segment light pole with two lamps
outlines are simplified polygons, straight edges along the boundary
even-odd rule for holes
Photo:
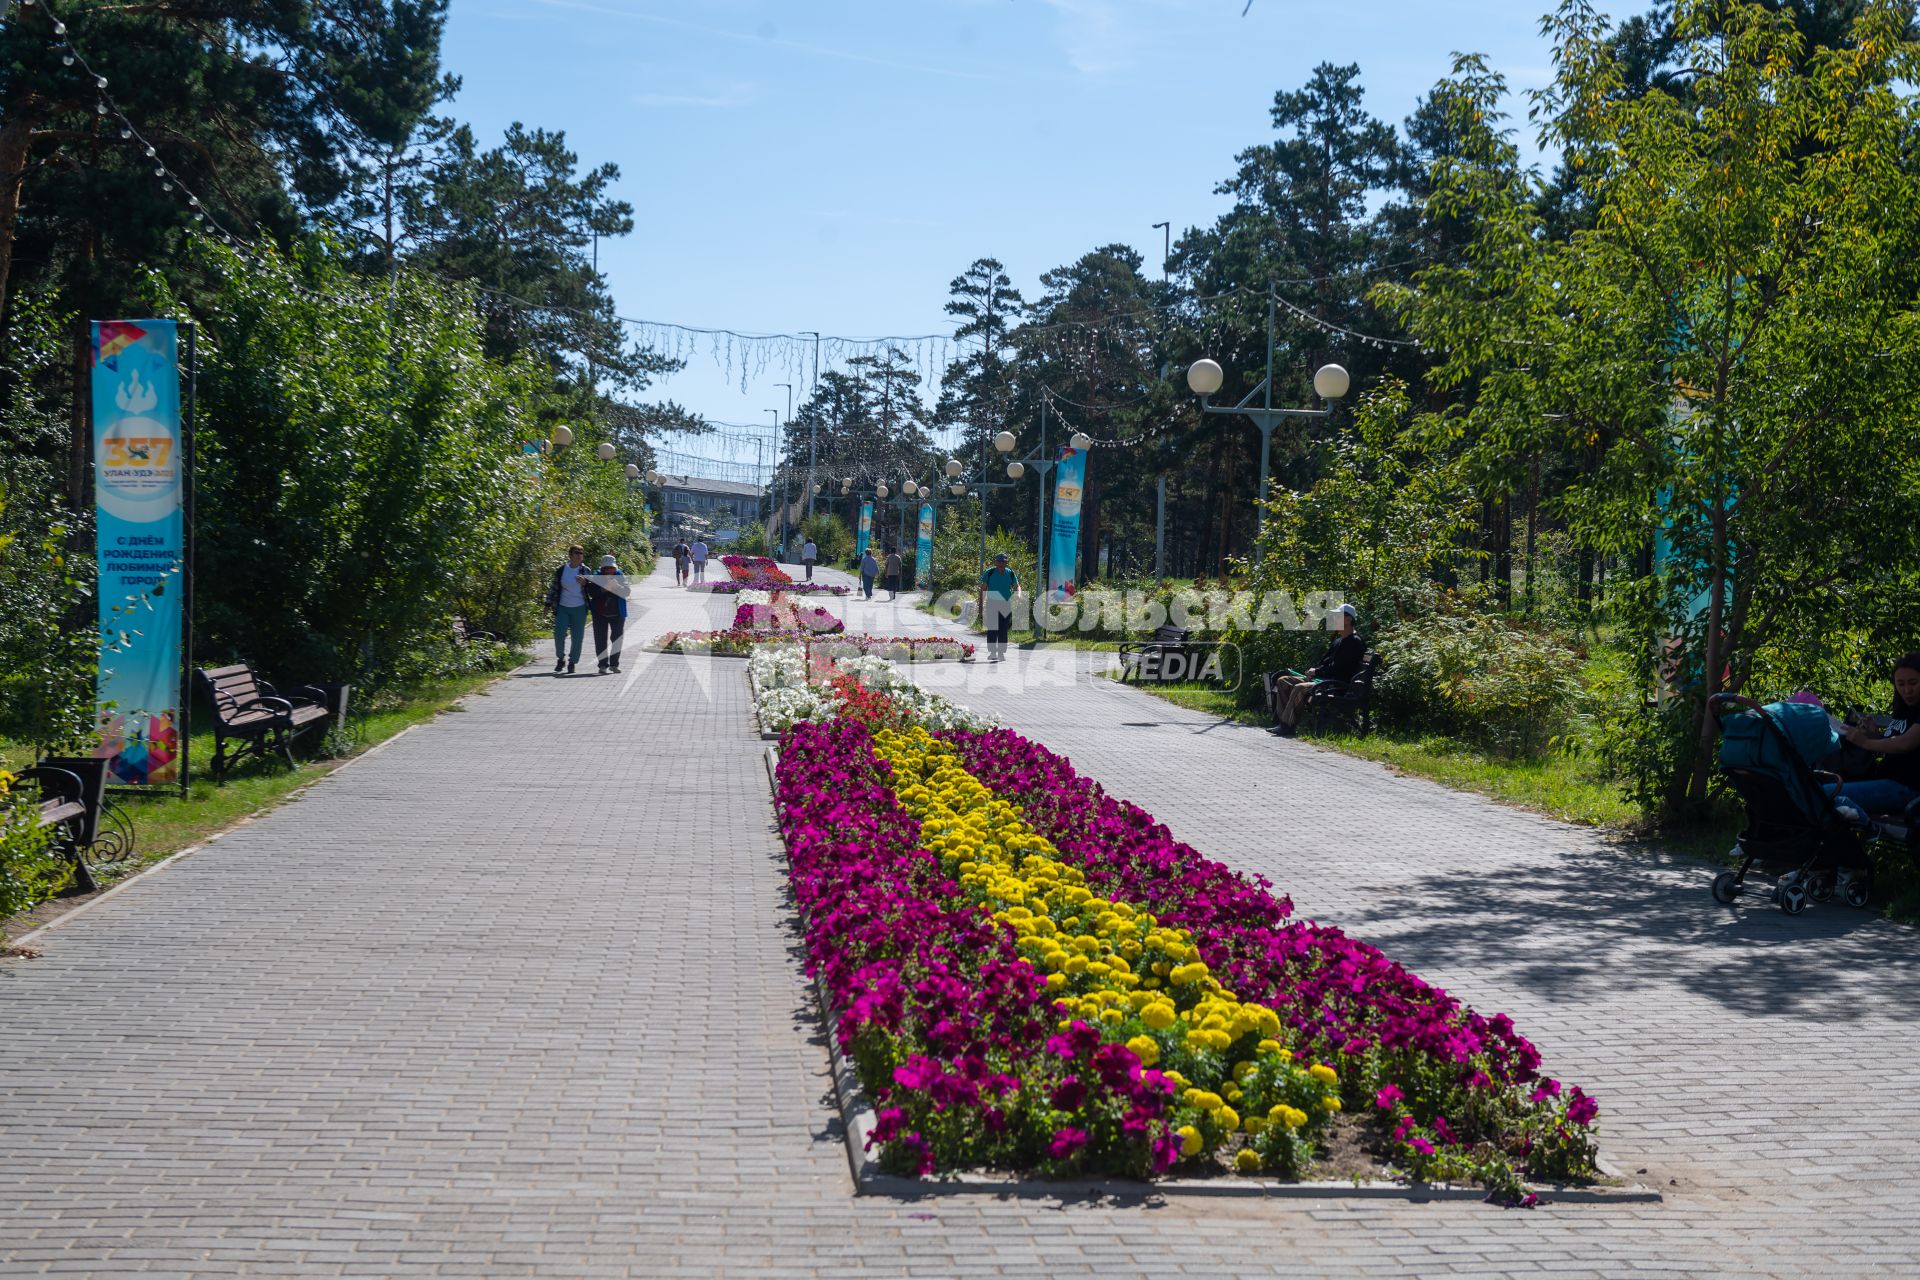
[[[1271,434],[1276,427],[1289,418],[1321,418],[1329,415],[1332,408],[1310,409],[1275,407],[1273,403],[1276,292],[1270,284],[1267,335],[1267,369],[1265,378],[1234,407],[1212,405],[1209,398],[1218,392],[1224,380],[1223,368],[1213,359],[1201,358],[1188,367],[1187,380],[1190,389],[1201,398],[1203,413],[1244,416],[1253,422],[1261,433],[1260,477],[1256,500],[1256,546],[1264,528],[1264,507],[1269,483]],[[1323,401],[1331,402],[1346,395],[1350,387],[1349,373],[1339,364],[1326,364],[1316,371],[1313,380],[1314,391]]]

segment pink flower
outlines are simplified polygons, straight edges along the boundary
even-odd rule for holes
[[[1085,1146],[1090,1136],[1083,1130],[1070,1127],[1064,1127],[1054,1133],[1048,1148],[1050,1155],[1056,1159],[1066,1159]]]
[[[1405,1095],[1397,1086],[1390,1084],[1378,1090],[1375,1096],[1375,1104],[1378,1109],[1385,1110],[1394,1110],[1404,1099]]]

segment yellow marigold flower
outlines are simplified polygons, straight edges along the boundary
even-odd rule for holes
[[[1323,1083],[1331,1086],[1337,1084],[1338,1080],[1337,1074],[1333,1068],[1323,1063],[1316,1063],[1309,1070],[1309,1074]]]
[[[1189,1082],[1180,1072],[1173,1070],[1168,1070],[1163,1073],[1166,1080],[1177,1088],[1184,1089],[1189,1086]]]
[[[1341,1099],[1336,1095],[1328,1095],[1322,1099],[1321,1106],[1330,1113],[1339,1112],[1342,1108]]]
[[[1204,1111],[1211,1113],[1221,1110],[1225,1105],[1223,1099],[1217,1094],[1210,1091],[1195,1091],[1198,1096],[1192,1099],[1193,1105]]]
[[[1226,1089],[1224,1095],[1228,1103],[1236,1103],[1242,1100],[1244,1095],[1242,1090],[1236,1086],[1229,1085]]]
[[[1112,966],[1102,961],[1093,961],[1085,965],[1085,970],[1089,976],[1096,978],[1105,978],[1113,972]]]
[[[1256,1047],[1258,1053],[1278,1053],[1282,1047],[1276,1040],[1268,1039],[1261,1039]]]
[[[1046,985],[1049,990],[1058,990],[1064,988],[1067,982],[1066,974],[1055,972],[1049,974],[1046,979]]]
[[[1235,1064],[1232,1074],[1236,1081],[1244,1081],[1247,1076],[1257,1071],[1259,1065],[1250,1061],[1243,1061]]]
[[[1199,1154],[1204,1145],[1204,1141],[1199,1131],[1193,1125],[1183,1125],[1174,1131],[1181,1140],[1181,1153],[1183,1157],[1190,1157]]]
[[[1175,1011],[1172,1005],[1164,1002],[1154,1002],[1146,1005],[1141,1014],[1142,1020],[1149,1028],[1156,1030],[1165,1030],[1173,1025],[1176,1018]]]
[[[1263,1132],[1268,1128],[1270,1123],[1265,1117],[1255,1116],[1248,1116],[1243,1119],[1242,1127],[1245,1132],[1252,1135],[1257,1135]]]
[[[1223,1104],[1212,1112],[1215,1118],[1227,1131],[1234,1131],[1239,1129],[1242,1120],[1236,1110]]]
[[[1064,963],[1064,970],[1070,974],[1077,974],[1085,972],[1088,967],[1088,962],[1084,955],[1072,955]]]
[[[1099,1016],[1102,1020],[1116,1024],[1124,1020],[1125,1015],[1120,1009],[1108,1008],[1101,1011]]]
[[[1152,1066],[1158,1061],[1160,1053],[1158,1044],[1152,1038],[1145,1035],[1138,1035],[1126,1041],[1126,1047],[1134,1052],[1145,1066]]]
[[[1258,1172],[1262,1166],[1262,1159],[1258,1152],[1250,1148],[1243,1147],[1235,1155],[1235,1169],[1242,1173],[1251,1173]]]

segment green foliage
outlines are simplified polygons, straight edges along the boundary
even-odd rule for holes
[[[72,515],[63,502],[61,466],[69,431],[71,369],[61,327],[44,300],[16,299],[11,341],[0,353],[0,433],[10,444],[0,451],[0,737],[55,748],[76,745],[90,732],[93,723],[95,650],[93,574],[89,558],[73,551],[87,539],[91,520]]]
[[[978,588],[982,571],[979,504],[967,502],[937,507],[933,563],[933,595],[935,599],[948,592],[959,592],[970,601]],[[1029,599],[1035,596],[1035,554],[1020,539],[1002,529],[988,534],[985,546],[986,566],[991,567],[994,554],[1004,552],[1009,556],[1009,566],[1016,574]],[[910,563],[903,574],[903,581],[911,581],[904,574],[914,572]],[[884,549],[876,549],[876,555],[884,558]],[[917,548],[917,541],[910,541],[909,549]]]
[[[616,468],[599,462],[586,435],[558,456],[526,454],[524,444],[543,439],[544,376],[530,361],[503,367],[485,358],[474,305],[457,291],[402,271],[388,288],[371,288],[348,274],[323,243],[286,258],[267,252],[252,258],[205,246],[199,291],[215,300],[201,331],[198,628],[203,655],[243,657],[304,680],[388,673],[428,636],[444,634],[456,613],[487,629],[523,635],[548,571],[571,540],[630,557],[645,544],[645,508]]]
[[[1651,547],[1652,563],[1611,586],[1607,607],[1631,666],[1609,709],[1606,744],[1637,795],[1664,811],[1700,805],[1711,777],[1713,738],[1705,701],[1715,691],[1795,687],[1834,675],[1834,661],[1872,667],[1848,642],[1910,630],[1912,566],[1920,562],[1920,474],[1891,462],[1920,452],[1920,333],[1909,320],[1920,285],[1920,175],[1906,158],[1920,112],[1912,87],[1920,60],[1904,3],[1865,3],[1828,48],[1811,48],[1788,7],[1737,0],[1690,0],[1675,7],[1671,43],[1653,57],[1688,69],[1680,85],[1627,92],[1646,62],[1587,4],[1567,4],[1547,24],[1557,47],[1557,77],[1536,99],[1547,144],[1565,152],[1570,193],[1590,228],[1562,240],[1543,234],[1538,204],[1498,118],[1499,80],[1464,62],[1446,93],[1467,141],[1437,175],[1434,203],[1477,228],[1459,263],[1424,272],[1418,291],[1382,292],[1429,348],[1446,353],[1432,383],[1464,398],[1459,431],[1468,470],[1499,500],[1538,475],[1539,459],[1559,455],[1578,463],[1555,505],[1582,544],[1630,563]]]
[[[770,555],[768,533],[765,524],[756,520],[742,526],[738,538],[730,550],[743,555]]]
[[[57,894],[71,876],[72,865],[55,846],[53,830],[38,825],[38,792],[31,786],[17,786],[12,774],[0,769],[0,923]]]
[[[1569,732],[1582,709],[1581,653],[1561,636],[1448,603],[1436,613],[1401,620],[1372,643],[1387,665],[1375,682],[1380,714],[1398,729],[1439,731],[1514,757],[1535,754]]]
[[[811,538],[815,542],[819,564],[844,567],[852,557],[855,543],[855,535],[839,517],[825,512],[821,512],[801,522],[801,541]]]

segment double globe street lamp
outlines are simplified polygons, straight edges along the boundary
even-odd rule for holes
[[[1256,501],[1256,544],[1263,531],[1270,470],[1270,450],[1272,430],[1289,418],[1322,418],[1331,414],[1331,402],[1346,396],[1352,384],[1348,372],[1338,364],[1326,364],[1314,373],[1313,386],[1316,395],[1329,406],[1317,409],[1274,407],[1273,400],[1276,290],[1270,284],[1267,336],[1267,369],[1265,378],[1235,406],[1215,406],[1209,401],[1222,387],[1225,373],[1218,362],[1203,357],[1188,367],[1187,380],[1190,390],[1200,397],[1204,413],[1244,416],[1253,422],[1261,433],[1260,475]]]

